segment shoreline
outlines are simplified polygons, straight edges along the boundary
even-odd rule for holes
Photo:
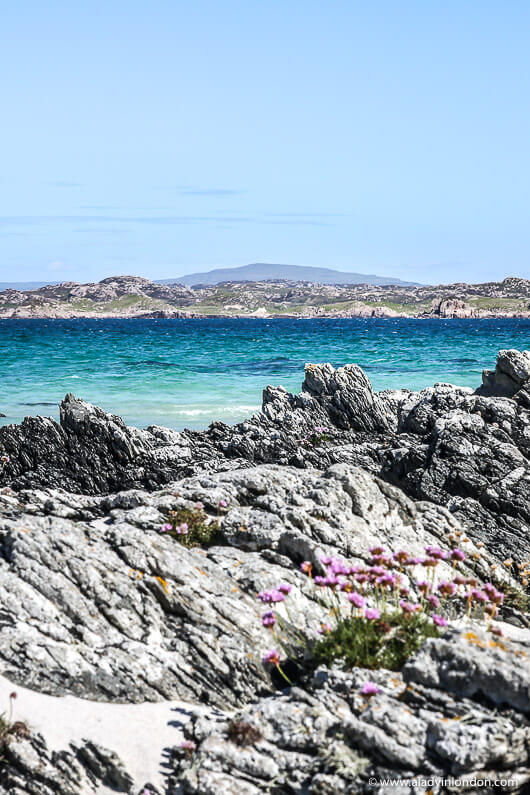
[[[11,320],[15,321],[38,320],[169,320],[177,321],[182,320],[202,321],[207,320],[255,320],[259,321],[282,320],[417,320],[425,321],[430,320],[435,321],[458,320],[472,321],[491,320],[530,320],[530,312],[523,314],[512,315],[502,314],[491,314],[468,317],[429,315],[349,315],[325,315],[321,316],[309,315],[278,315],[258,316],[250,314],[242,315],[227,315],[213,314],[181,316],[177,317],[170,315],[162,316],[158,313],[152,313],[137,315],[128,315],[110,314],[102,316],[89,314],[83,315],[63,315],[0,316],[0,321]]]

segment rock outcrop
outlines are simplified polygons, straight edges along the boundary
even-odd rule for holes
[[[471,318],[477,316],[477,311],[464,301],[456,298],[435,298],[431,303],[431,315],[437,317],[445,319],[450,318]]]
[[[112,734],[60,741],[40,723],[32,729],[30,713],[5,742],[0,731],[0,795],[80,795],[110,792],[195,795],[351,793],[422,792],[527,792],[530,785],[530,621],[515,567],[509,562],[530,559],[530,353],[501,350],[495,371],[477,392],[440,383],[417,394],[405,390],[374,393],[367,377],[358,366],[309,365],[300,395],[267,386],[261,413],[233,427],[216,422],[205,432],[128,428],[122,420],[69,395],[63,400],[60,423],[37,417],[0,430],[0,672],[11,683],[59,700],[65,694],[102,704],[183,703],[175,718],[175,742],[153,736],[154,756],[164,763],[165,775],[139,776],[117,751]],[[419,556],[428,544],[448,550],[457,537],[468,558],[454,565],[462,576],[500,583],[519,598],[507,599],[500,616],[504,637],[494,636],[460,610],[450,616],[451,628],[423,645],[399,672],[346,670],[338,663],[309,672],[302,651],[329,618],[329,607],[299,564],[309,560],[317,574],[326,555],[364,565],[374,542]],[[285,637],[284,656],[293,687],[262,665],[263,654],[277,642],[262,622],[257,593],[281,582],[291,586],[288,605],[276,605]],[[193,510],[197,504],[217,530],[210,546],[188,548],[161,530],[172,511]],[[507,780],[503,788],[474,786],[474,779]],[[456,570],[442,560],[437,576],[450,580]],[[368,679],[380,688],[375,696],[361,694]],[[419,586],[410,580],[411,599],[419,599]],[[182,727],[189,743],[180,747]]]
[[[318,669],[308,690],[297,689],[260,701],[233,716],[197,717],[188,731],[198,747],[192,760],[183,758],[177,768],[182,789],[186,795],[222,795],[235,792],[250,795],[270,791],[316,795],[346,792],[353,794],[416,791],[420,793],[478,792],[524,792],[529,784],[528,661],[529,645],[512,642],[493,644],[483,634],[454,632],[439,640],[428,641],[422,652],[406,666],[401,676],[357,670],[348,673],[335,669]],[[254,727],[261,738],[251,747],[239,747],[233,738],[234,720]],[[361,695],[362,684],[368,680],[379,683],[380,693],[371,697]],[[492,780],[492,786],[473,787],[472,780]],[[430,672],[442,668],[442,676],[431,681],[424,671]],[[463,662],[456,671],[454,655]],[[497,713],[492,709],[495,702],[503,706]],[[485,670],[490,675],[480,679]]]
[[[168,489],[155,492],[129,491],[103,497],[74,496],[61,491],[21,491],[16,496],[0,495],[0,603],[2,607],[2,639],[0,657],[4,674],[16,682],[54,695],[67,692],[89,698],[130,702],[178,698],[221,705],[240,704],[269,688],[260,660],[271,634],[260,625],[256,593],[281,581],[292,582],[299,630],[315,632],[326,617],[306,577],[297,569],[301,560],[312,560],[317,569],[321,555],[338,555],[361,561],[369,559],[369,548],[375,537],[395,551],[405,546],[418,555],[426,544],[439,544],[460,526],[445,509],[425,503],[414,504],[397,489],[356,468],[338,464],[324,472],[265,466],[185,479]],[[170,511],[192,506],[201,500],[212,519],[219,523],[224,543],[207,549],[188,549],[159,532]],[[479,567],[485,577],[492,558],[485,556]],[[220,513],[218,506],[223,499],[229,506]]]
[[[69,395],[62,403],[60,424],[46,418],[28,418],[20,425],[0,428],[0,450],[10,457],[0,474],[0,483],[17,488],[59,487],[72,492],[99,494],[130,488],[156,489],[162,485],[199,472],[231,470],[259,463],[324,468],[339,462],[361,466],[404,490],[412,499],[427,500],[450,509],[474,538],[519,560],[530,558],[530,540],[527,530],[530,517],[530,356],[529,352],[500,351],[495,376],[485,375],[485,384],[476,392],[442,383],[421,392],[387,391],[375,394],[366,375],[354,364],[336,370],[330,365],[308,365],[301,393],[293,396],[279,386],[264,389],[262,412],[234,427],[214,422],[206,432],[178,432],[156,427],[140,430],[126,427],[122,420]],[[513,392],[509,397],[496,396],[501,390]]]

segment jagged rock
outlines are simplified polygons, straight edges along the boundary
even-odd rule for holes
[[[0,448],[11,458],[0,473],[0,483],[17,488],[52,486],[70,491],[97,494],[129,488],[154,488],[201,471],[231,470],[259,463],[325,468],[341,462],[360,466],[402,488],[411,497],[449,507],[473,537],[501,555],[519,560],[530,558],[530,409],[530,380],[526,378],[528,353],[500,352],[498,369],[519,388],[513,398],[493,397],[443,383],[417,393],[404,391],[373,393],[370,382],[360,368],[352,365],[335,370],[329,365],[308,365],[301,394],[293,396],[280,387],[264,389],[262,412],[232,427],[216,422],[206,432],[177,432],[153,426],[145,430],[128,428],[121,419],[68,395],[62,404],[60,425],[47,418],[27,418],[22,424],[0,428]],[[315,427],[326,427],[325,441],[310,441]]]
[[[511,628],[514,640],[494,639],[461,618],[443,637],[428,641],[400,673],[320,668],[311,684],[301,677],[297,687],[283,693],[261,663],[262,653],[272,645],[269,631],[261,626],[257,592],[283,581],[293,585],[288,608],[278,606],[294,656],[295,631],[311,639],[328,614],[310,580],[298,570],[301,560],[312,560],[316,571],[323,553],[364,562],[374,541],[420,554],[426,543],[446,547],[456,532],[469,555],[461,570],[486,580],[494,573],[514,587],[503,558],[530,558],[530,394],[526,353],[501,352],[496,369],[516,386],[511,396],[494,396],[441,383],[416,394],[405,390],[373,393],[370,382],[357,366],[308,365],[301,395],[291,395],[278,386],[265,389],[262,413],[232,428],[218,422],[202,433],[127,428],[122,420],[69,395],[63,403],[60,424],[40,417],[0,429],[0,453],[6,457],[0,476],[0,664],[9,680],[51,695],[70,693],[89,699],[131,703],[179,698],[203,706],[189,733],[199,748],[190,757],[177,747],[166,791],[195,795],[246,793],[386,793],[387,784],[370,785],[370,779],[411,778],[437,777],[514,779],[507,791],[523,794],[530,785],[530,642],[526,629]],[[41,736],[10,742],[0,770],[0,794],[80,795],[113,791],[137,793],[138,786],[110,743],[78,742],[61,751],[50,750]],[[170,511],[194,505],[203,502],[209,521],[220,524],[215,547],[188,549],[159,531]],[[246,749],[229,740],[230,708],[255,727],[264,738]],[[369,700],[358,692],[367,678],[377,682],[383,692]],[[506,617],[523,627],[526,618],[507,609]],[[451,568],[442,562],[439,574],[449,580]],[[433,786],[436,795],[452,789]]]
[[[527,388],[530,381],[530,351],[500,350],[498,356],[495,371],[484,370],[482,376],[482,385],[477,392],[482,395],[507,397],[512,398],[523,388]]]
[[[404,547],[420,555],[425,544],[446,545],[447,536],[460,526],[445,509],[426,503],[413,503],[398,490],[358,469],[339,464],[324,472],[263,466],[187,479],[178,483],[178,497],[170,489],[152,493],[134,491],[104,497],[81,497],[51,490],[22,492],[16,498],[0,494],[0,594],[2,633],[0,659],[6,676],[16,682],[52,694],[68,692],[90,698],[132,702],[178,698],[222,705],[242,703],[271,688],[260,661],[271,641],[269,632],[260,625],[260,607],[255,594],[284,580],[295,586],[290,598],[301,633],[314,636],[327,614],[306,576],[297,569],[301,560],[310,559],[318,568],[321,555],[332,554],[359,561],[369,560],[369,547],[377,540],[396,551]],[[170,510],[193,505],[198,499],[219,523],[226,545],[202,549],[188,549],[159,532]],[[485,554],[475,568],[487,579],[492,558]],[[217,516],[220,499],[229,503],[226,512]],[[450,567],[442,563],[441,576],[451,574]]]
[[[17,488],[29,488],[41,486],[60,487],[70,491],[92,494],[103,493],[134,487],[152,488],[193,472],[198,467],[204,469],[221,457],[205,436],[191,433],[183,434],[171,430],[153,426],[146,430],[127,427],[121,418],[110,414],[69,394],[61,403],[60,424],[49,418],[28,417],[19,425],[6,426],[0,430],[0,449],[9,455],[9,461],[0,473],[0,481]],[[219,468],[233,465],[223,460]]]
[[[186,795],[227,795],[235,792],[256,795],[272,786],[280,793],[385,793],[399,789],[399,780],[409,779],[408,789],[403,783],[403,791],[443,793],[462,790],[433,784],[428,780],[477,778],[512,779],[514,784],[501,791],[524,794],[530,782],[530,723],[528,717],[528,644],[509,642],[491,645],[483,634],[474,635],[481,645],[449,631],[442,639],[432,640],[407,665],[403,676],[382,671],[319,669],[308,691],[297,689],[260,700],[229,718],[223,715],[196,717],[189,731],[198,749],[191,759],[181,755],[176,764],[176,778]],[[241,748],[231,740],[230,725],[234,720],[251,724],[262,737],[254,746]],[[361,694],[362,683],[370,680],[377,683],[381,692],[371,698]],[[424,663],[432,671],[434,659],[441,676],[425,674]],[[512,698],[514,680],[520,683],[517,697]],[[526,701],[521,673],[526,665]],[[466,675],[472,678],[479,687],[464,683]],[[496,703],[509,702],[501,712],[495,709]],[[481,673],[475,671],[475,665],[487,679],[479,683]],[[494,793],[495,787],[476,790]]]
[[[14,739],[8,741],[0,758],[0,795],[89,795],[109,791],[127,793],[131,793],[134,782],[115,753],[88,742],[59,751],[51,751],[41,735],[30,734],[29,738],[21,741]],[[157,795],[154,787],[151,795]]]
[[[524,714],[530,715],[530,636],[526,644],[516,644],[492,637],[481,631],[469,630],[448,632],[443,639],[428,640],[420,651],[402,670],[405,682],[415,682],[426,687],[448,690],[458,696],[468,698],[484,698],[497,705],[503,706],[507,705]]]

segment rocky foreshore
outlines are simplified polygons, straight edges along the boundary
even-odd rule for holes
[[[530,560],[530,352],[500,351],[495,370],[486,372],[477,391],[439,383],[418,393],[405,390],[376,393],[358,366],[308,365],[300,395],[270,386],[264,390],[262,411],[234,427],[215,422],[204,432],[178,432],[153,426],[141,431],[69,394],[61,405],[60,423],[39,416],[0,429],[0,689],[17,722],[0,749],[0,793],[41,795],[121,792],[150,795],[256,795],[411,792],[528,793],[530,785],[530,621],[524,564]],[[349,668],[338,660],[309,670],[294,649],[319,637],[330,613],[306,571],[323,574],[322,558],[367,566],[375,545],[420,559],[425,548],[439,551],[438,575],[442,584],[454,576],[504,589],[505,599],[493,626],[462,611],[447,612],[448,626],[410,656],[401,670]],[[275,607],[289,642],[284,663],[291,686],[261,660],[274,643],[256,597],[281,583],[289,598]],[[172,516],[197,514],[215,532],[209,544],[186,546],[170,531]],[[410,580],[410,600],[420,599],[421,584]],[[448,560],[456,538],[466,554]]]

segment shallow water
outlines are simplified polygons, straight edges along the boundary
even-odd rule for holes
[[[453,320],[443,321],[397,319],[277,320],[239,319],[186,320],[0,320],[0,411],[7,415],[0,423],[17,422],[27,415],[58,416],[58,404],[68,391],[123,417],[127,423],[143,427],[152,423],[177,428],[202,428],[216,418],[232,424],[260,408],[262,389],[268,384],[281,384],[290,391],[300,391],[305,363],[330,361],[336,367],[352,361],[365,369],[376,390],[405,387],[416,390],[440,381],[476,388],[481,382],[481,369],[494,367],[497,351],[502,348],[530,349],[530,320]]]

